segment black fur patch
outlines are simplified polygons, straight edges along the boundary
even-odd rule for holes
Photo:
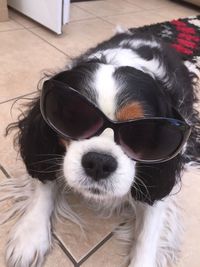
[[[180,174],[183,167],[183,161],[180,155],[169,161],[163,163],[155,164],[151,164],[151,165],[139,163],[136,166],[136,174],[135,181],[132,187],[131,192],[132,196],[138,201],[143,201],[151,205],[156,201],[162,199],[170,193],[174,186],[180,179]]]

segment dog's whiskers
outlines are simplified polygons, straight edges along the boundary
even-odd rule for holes
[[[136,181],[138,182],[134,183],[134,187],[136,191],[136,195],[137,193],[137,192],[143,196],[144,198],[149,199],[147,200],[151,202],[151,199],[148,188],[147,187],[140,177],[137,175],[134,177],[138,180]],[[143,191],[142,193],[142,190],[138,188],[139,184],[141,184],[144,188],[146,192],[146,195]]]

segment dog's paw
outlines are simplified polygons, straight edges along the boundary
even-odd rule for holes
[[[51,246],[51,236],[50,225],[46,225],[40,222],[40,224],[27,221],[23,220],[25,221],[18,222],[18,223],[11,232],[9,240],[7,244],[6,255],[6,260],[7,266],[12,267],[41,267],[45,257]]]

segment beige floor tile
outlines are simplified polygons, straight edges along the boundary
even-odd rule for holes
[[[74,267],[74,265],[64,253],[58,245],[56,245],[55,247],[54,245],[53,251],[49,254],[45,263],[43,267]]]
[[[138,7],[130,4],[122,0],[117,0],[115,1],[102,1],[86,2],[82,2],[75,4],[79,7],[97,16],[107,16],[112,15],[125,13],[130,12],[134,12],[139,11],[142,9]]]
[[[185,218],[185,227],[184,242],[181,254],[180,260],[176,267],[189,267],[187,266],[195,267],[199,267],[200,265],[200,260],[199,256],[200,250],[200,241],[199,243],[200,237],[200,229],[199,231],[200,222],[195,217],[188,214],[188,218]]]
[[[6,267],[5,264],[4,256],[5,254],[5,248],[7,237],[8,232],[10,228],[10,224],[6,224],[8,225],[0,225],[0,266],[2,267]],[[1,170],[0,168],[0,183],[4,181],[3,180],[7,179],[6,178],[2,171]]]
[[[134,27],[138,27],[150,24],[157,23],[165,21],[165,19],[164,17],[157,14],[153,11],[141,11],[143,12],[132,13],[120,15],[105,17],[103,18],[107,21],[113,24],[114,25],[118,25],[116,24],[129,28]]]
[[[117,267],[122,266],[123,260],[124,262],[124,257],[122,256],[121,247],[119,243],[119,242],[116,241],[114,237],[111,239],[105,244],[89,258],[80,266],[85,267],[103,267],[101,266],[110,267]]]
[[[147,10],[151,10],[167,6],[173,5],[172,1],[168,0],[142,0],[144,1],[138,0],[127,0],[125,1],[131,4],[133,4],[139,7]]]
[[[70,22],[82,20],[92,18],[96,17],[95,16],[94,14],[89,13],[86,11],[82,9],[77,6],[75,5],[77,4],[72,3],[70,6]]]
[[[3,167],[0,163],[0,181],[1,183],[2,179],[6,178],[2,170],[2,166]]]
[[[1,182],[4,178],[5,180],[5,176],[1,170],[0,168],[0,180]]]
[[[3,31],[1,32],[7,31],[21,29],[24,27],[13,20],[11,19],[9,20],[4,22],[0,22],[0,32]]]
[[[67,63],[67,57],[60,52],[56,49],[25,29],[21,30],[4,32],[0,32],[0,60],[1,64],[0,75],[0,102],[19,96],[23,94],[32,92],[36,90],[39,79],[42,77],[45,71],[56,71]]]
[[[197,170],[192,170],[187,172],[183,177],[182,182],[182,186],[180,194],[181,201],[181,205],[183,203],[182,207],[186,217],[190,215],[193,216],[200,221],[200,208],[199,210],[200,204],[200,170],[199,170],[195,169]],[[200,230],[199,228],[199,232],[200,234]]]
[[[109,218],[101,218],[98,213],[93,211],[83,200],[80,196],[75,196],[71,195],[68,199],[68,201],[73,210],[80,216],[80,218],[84,220],[86,226],[84,234],[80,229],[80,227],[68,221],[65,223],[58,223],[56,227],[56,231],[57,235],[62,241],[77,261],[78,261],[82,258],[101,241],[122,221],[118,216],[113,216]]]
[[[38,26],[38,23],[24,15],[18,12],[13,9],[9,8],[9,17],[13,20],[21,25],[26,28],[32,28]]]
[[[6,177],[1,168],[0,169],[0,182],[4,179],[6,179]],[[3,167],[3,166],[2,165],[2,167]]]
[[[91,19],[89,20],[77,21],[64,26],[62,35],[58,36],[47,30],[45,28],[39,27],[32,29],[32,31],[46,40],[50,43],[64,52],[71,57],[76,56],[83,52],[89,48],[104,40],[113,35],[114,27],[108,23],[99,19]]]
[[[192,267],[196,267],[200,266],[200,260],[199,256],[200,248],[200,211],[199,206],[200,208],[200,178],[199,180],[200,175],[199,171],[190,171],[184,175],[183,179],[183,183],[181,191],[178,196],[180,200],[179,202],[183,209],[183,222],[185,230],[183,237],[183,244],[181,256],[180,261],[177,267],[186,267],[190,266]]]
[[[1,123],[0,128],[0,142],[1,146],[0,155],[0,162],[9,174],[14,177],[19,177],[23,174],[25,173],[25,168],[23,163],[17,152],[14,148],[13,144],[14,134],[16,131],[11,133],[10,135],[6,137],[4,136],[5,132],[5,130],[8,124],[17,120],[17,118],[20,113],[19,108],[23,101],[19,100],[13,107],[12,112],[11,110],[12,104],[14,103],[13,101],[5,103],[0,105],[0,119]]]
[[[5,248],[8,232],[10,228],[10,226],[8,225],[4,226],[0,225],[0,241],[1,239],[0,246],[0,266],[2,267],[6,267],[5,262]]]
[[[180,18],[184,18],[189,16],[198,15],[200,13],[198,9],[191,8],[179,5],[175,5],[171,4],[163,8],[155,10],[156,13],[166,18],[166,20],[170,20]]]

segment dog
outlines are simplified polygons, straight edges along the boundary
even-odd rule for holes
[[[0,193],[7,199],[11,196],[18,200],[19,219],[10,232],[6,255],[7,266],[14,267],[42,266],[44,259],[52,244],[52,220],[65,210],[66,217],[73,220],[76,216],[67,203],[64,208],[64,192],[61,188],[66,187],[104,209],[128,211],[125,222],[119,226],[118,233],[128,246],[125,266],[134,267],[166,267],[177,262],[180,249],[182,229],[176,195],[181,185],[181,176],[188,164],[199,164],[199,129],[200,125],[199,114],[194,105],[197,101],[194,81],[195,75],[191,73],[174,50],[160,40],[151,35],[132,31],[124,31],[90,49],[74,60],[62,71],[45,79],[38,95],[28,106],[26,111],[17,122],[8,126],[7,132],[18,127],[17,139],[21,156],[25,164],[29,177],[21,179],[11,179],[6,182],[8,190]],[[17,188],[13,183],[22,183]],[[60,175],[62,182],[60,187]]]

